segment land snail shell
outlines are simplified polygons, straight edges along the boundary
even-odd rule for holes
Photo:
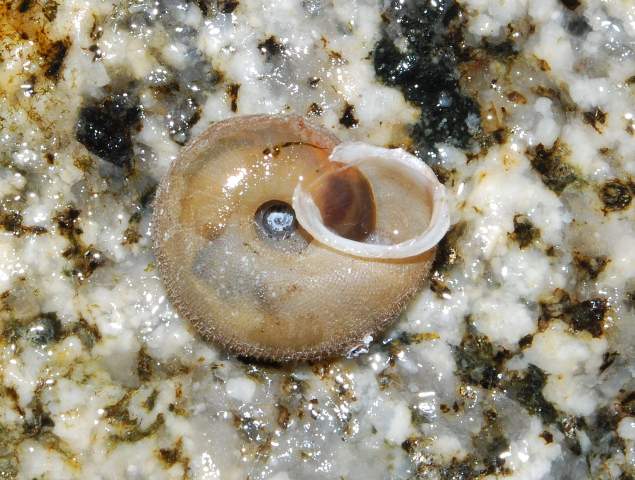
[[[335,136],[295,115],[257,115],[239,117],[215,123],[185,147],[158,187],[153,222],[154,247],[160,274],[172,304],[203,338],[235,354],[262,360],[279,361],[318,359],[347,353],[384,329],[401,311],[427,279],[436,246],[450,226],[444,188],[424,162],[400,149],[385,149],[360,143],[341,143]]]

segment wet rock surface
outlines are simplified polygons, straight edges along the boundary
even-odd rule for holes
[[[0,478],[35,478],[388,479],[629,479],[635,474],[635,399],[633,377],[635,303],[634,132],[635,58],[632,2],[429,0],[339,2],[303,1],[86,2],[81,8],[73,2],[27,1],[0,4],[0,96],[0,209]],[[449,191],[453,227],[437,249],[432,278],[402,317],[386,333],[340,359],[313,364],[277,365],[230,357],[199,339],[167,302],[151,250],[152,201],[157,184],[184,145],[211,123],[234,115],[287,112],[303,114],[341,138],[410,149],[431,165]]]

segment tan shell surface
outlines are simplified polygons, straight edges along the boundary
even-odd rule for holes
[[[327,157],[338,141],[333,135],[311,126],[299,116],[250,116],[217,122],[185,148],[160,185],[155,203],[154,229],[155,247],[160,272],[171,301],[181,316],[190,322],[202,337],[237,354],[276,361],[315,359],[343,353],[361,343],[365,336],[376,334],[401,312],[405,304],[426,279],[434,254],[433,249],[421,256],[399,261],[382,261],[353,257],[329,248],[310,238],[303,248],[277,249],[259,235],[254,220],[256,209],[272,199],[289,203],[298,181],[310,182],[334,167]]]

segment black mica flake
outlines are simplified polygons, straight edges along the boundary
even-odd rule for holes
[[[426,438],[417,436],[410,437],[400,445],[410,457],[416,476],[408,477],[412,480],[432,478],[443,480],[473,480],[480,479],[487,475],[492,475],[502,478],[506,475],[511,474],[511,470],[505,466],[505,459],[503,453],[509,449],[510,443],[505,434],[503,426],[498,413],[492,408],[486,408],[483,412],[483,423],[479,432],[471,436],[472,444],[472,450],[459,460],[455,457],[447,464],[441,465],[431,462],[428,454],[429,444]]]
[[[72,335],[76,335],[80,340],[83,346],[89,351],[93,348],[95,344],[101,340],[102,336],[97,326],[88,323],[85,319],[80,317],[79,321],[71,327],[70,332]]]
[[[439,298],[445,298],[452,293],[448,285],[448,279],[446,275],[460,258],[458,246],[458,242],[465,229],[465,223],[458,223],[451,228],[438,245],[437,248],[431,271],[430,288]]]
[[[17,234],[21,231],[23,219],[21,214],[13,211],[8,211],[0,213],[0,225],[5,231]]]
[[[603,356],[603,360],[601,365],[599,369],[599,373],[602,373],[613,365],[616,360],[619,356],[619,352],[605,352]]]
[[[461,13],[455,2],[448,0],[432,1],[410,0],[405,2],[393,1],[383,15],[384,19],[382,37],[376,45],[373,54],[374,65],[377,76],[386,84],[400,88],[406,99],[421,108],[421,115],[412,133],[418,147],[426,151],[432,150],[435,143],[440,142],[450,143],[458,147],[467,147],[480,122],[479,107],[472,99],[462,94],[459,83],[459,58],[464,55],[460,32],[454,24]],[[396,39],[404,40],[405,49],[397,48]]]
[[[120,92],[109,96],[98,102],[89,102],[81,108],[75,131],[77,140],[81,143],[92,153],[106,161],[118,167],[126,167],[130,165],[133,154],[132,132],[140,126],[141,114],[141,109],[135,96],[124,92]]]
[[[68,260],[72,261],[73,268],[69,273],[80,280],[86,279],[92,275],[95,270],[105,264],[105,258],[102,252],[91,246],[85,246],[78,242],[62,252],[62,256]]]
[[[81,229],[76,226],[76,222],[79,218],[81,211],[73,207],[68,207],[56,215],[54,219],[56,221],[61,234],[68,237],[77,235],[82,233]]]

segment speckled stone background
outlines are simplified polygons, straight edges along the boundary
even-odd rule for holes
[[[75,0],[1,0],[0,17],[0,479],[143,479],[178,478],[235,480],[366,479],[632,479],[635,474],[635,395],[633,383],[635,331],[635,4],[630,0],[271,0],[121,1]],[[407,148],[433,167],[449,191],[454,226],[439,248],[431,281],[388,333],[346,358],[318,364],[264,365],[228,356],[199,340],[170,307],[155,268],[149,230],[154,189],[183,145],[213,122],[242,113],[300,113],[344,138]]]

